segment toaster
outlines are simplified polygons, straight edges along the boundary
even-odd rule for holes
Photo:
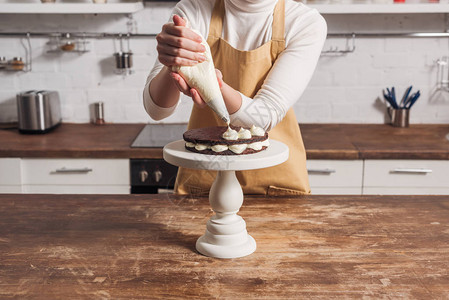
[[[61,116],[60,101],[58,92],[42,90],[38,91],[32,90],[17,94],[18,122],[19,133],[45,133],[51,130],[61,123]]]

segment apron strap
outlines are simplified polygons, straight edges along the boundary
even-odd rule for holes
[[[222,32],[223,22],[222,22],[225,13],[224,0],[216,0],[215,3],[212,13],[209,29],[209,31],[208,40],[212,38],[218,39],[222,37]]]
[[[274,10],[273,16],[272,33],[272,38],[271,55],[273,63],[277,59],[278,55],[285,49],[285,0],[278,0]]]
[[[273,15],[272,36],[272,40],[275,41],[285,41],[285,36],[284,38],[285,32],[285,0],[278,0],[278,2],[275,7],[275,9]]]

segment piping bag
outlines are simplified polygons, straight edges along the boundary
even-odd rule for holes
[[[222,120],[229,125],[230,117],[225,105],[221,92],[216,74],[214,65],[209,45],[207,43],[200,33],[194,30],[192,30],[203,38],[201,44],[205,46],[206,50],[204,53],[206,60],[193,66],[176,66],[172,67],[172,71],[180,74],[191,88],[195,88],[206,103],[219,117]]]

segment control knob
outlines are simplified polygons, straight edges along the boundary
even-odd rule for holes
[[[142,183],[144,183],[147,179],[149,174],[148,173],[146,170],[143,170],[139,172],[139,177]]]
[[[162,178],[162,172],[159,170],[155,170],[153,173],[153,177],[156,183],[159,183]]]

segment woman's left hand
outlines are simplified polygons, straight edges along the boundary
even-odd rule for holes
[[[195,104],[199,106],[200,107],[204,107],[207,105],[206,103],[201,97],[199,93],[195,88],[191,88],[180,74],[173,72],[171,72],[171,76],[179,90],[181,92],[186,95],[191,97]],[[222,73],[217,69],[215,69],[217,78],[219,85],[220,89],[222,88],[223,84]]]

